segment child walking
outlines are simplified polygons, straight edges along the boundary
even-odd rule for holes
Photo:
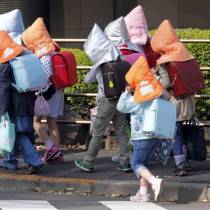
[[[149,201],[148,189],[151,184],[152,189],[154,192],[154,201],[158,201],[161,196],[164,186],[164,180],[156,177],[152,174],[148,168],[148,164],[156,148],[161,140],[151,136],[147,136],[142,133],[141,128],[142,123],[141,118],[143,114],[145,105],[149,102],[139,103],[134,102],[134,98],[131,93],[134,90],[129,86],[127,86],[125,91],[126,92],[122,93],[117,105],[117,109],[121,112],[126,113],[130,113],[131,119],[131,142],[133,146],[133,151],[131,161],[131,166],[139,180],[139,189],[135,195],[130,197],[131,201],[145,202]]]

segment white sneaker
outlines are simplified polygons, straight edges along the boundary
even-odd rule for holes
[[[162,194],[164,186],[164,182],[165,183],[163,179],[157,178],[157,182],[156,183],[152,185],[152,188],[154,192],[154,197],[155,201],[158,201],[160,198]]]
[[[130,201],[135,202],[148,202],[149,200],[149,196],[147,195],[141,195],[139,191],[137,191],[136,195],[130,197]]]

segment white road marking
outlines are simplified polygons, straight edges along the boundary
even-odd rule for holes
[[[58,210],[53,206],[47,201],[29,200],[0,200],[0,209],[3,210],[36,210]]]
[[[153,203],[149,202],[144,203],[142,202],[138,202],[122,201],[100,201],[100,203],[109,208],[113,210],[166,210],[166,209],[159,206]]]

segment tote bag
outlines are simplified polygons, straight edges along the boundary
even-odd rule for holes
[[[0,151],[3,152],[11,152],[13,150],[15,139],[15,125],[12,123],[11,122],[8,114],[7,112],[1,117],[0,128]]]
[[[195,120],[190,120],[192,121],[188,121],[183,124],[183,135],[186,142],[188,155],[188,159],[197,161],[201,161],[206,160],[207,156],[207,149],[205,139],[204,127],[198,125]]]

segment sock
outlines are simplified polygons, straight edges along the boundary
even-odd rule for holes
[[[54,144],[53,143],[50,139],[45,142],[47,149],[50,149]]]
[[[183,145],[182,149],[183,147],[183,154],[185,157],[186,160],[187,158],[187,146],[185,145]]]
[[[179,156],[174,156],[174,159],[177,167],[178,166],[183,162],[186,162],[186,159],[184,155],[177,155]]]
[[[140,195],[147,195],[148,190],[148,186],[140,186],[140,190],[139,191]]]
[[[152,175],[152,176],[149,177],[148,182],[153,185],[154,184],[157,182],[158,178],[156,178],[156,177]]]

